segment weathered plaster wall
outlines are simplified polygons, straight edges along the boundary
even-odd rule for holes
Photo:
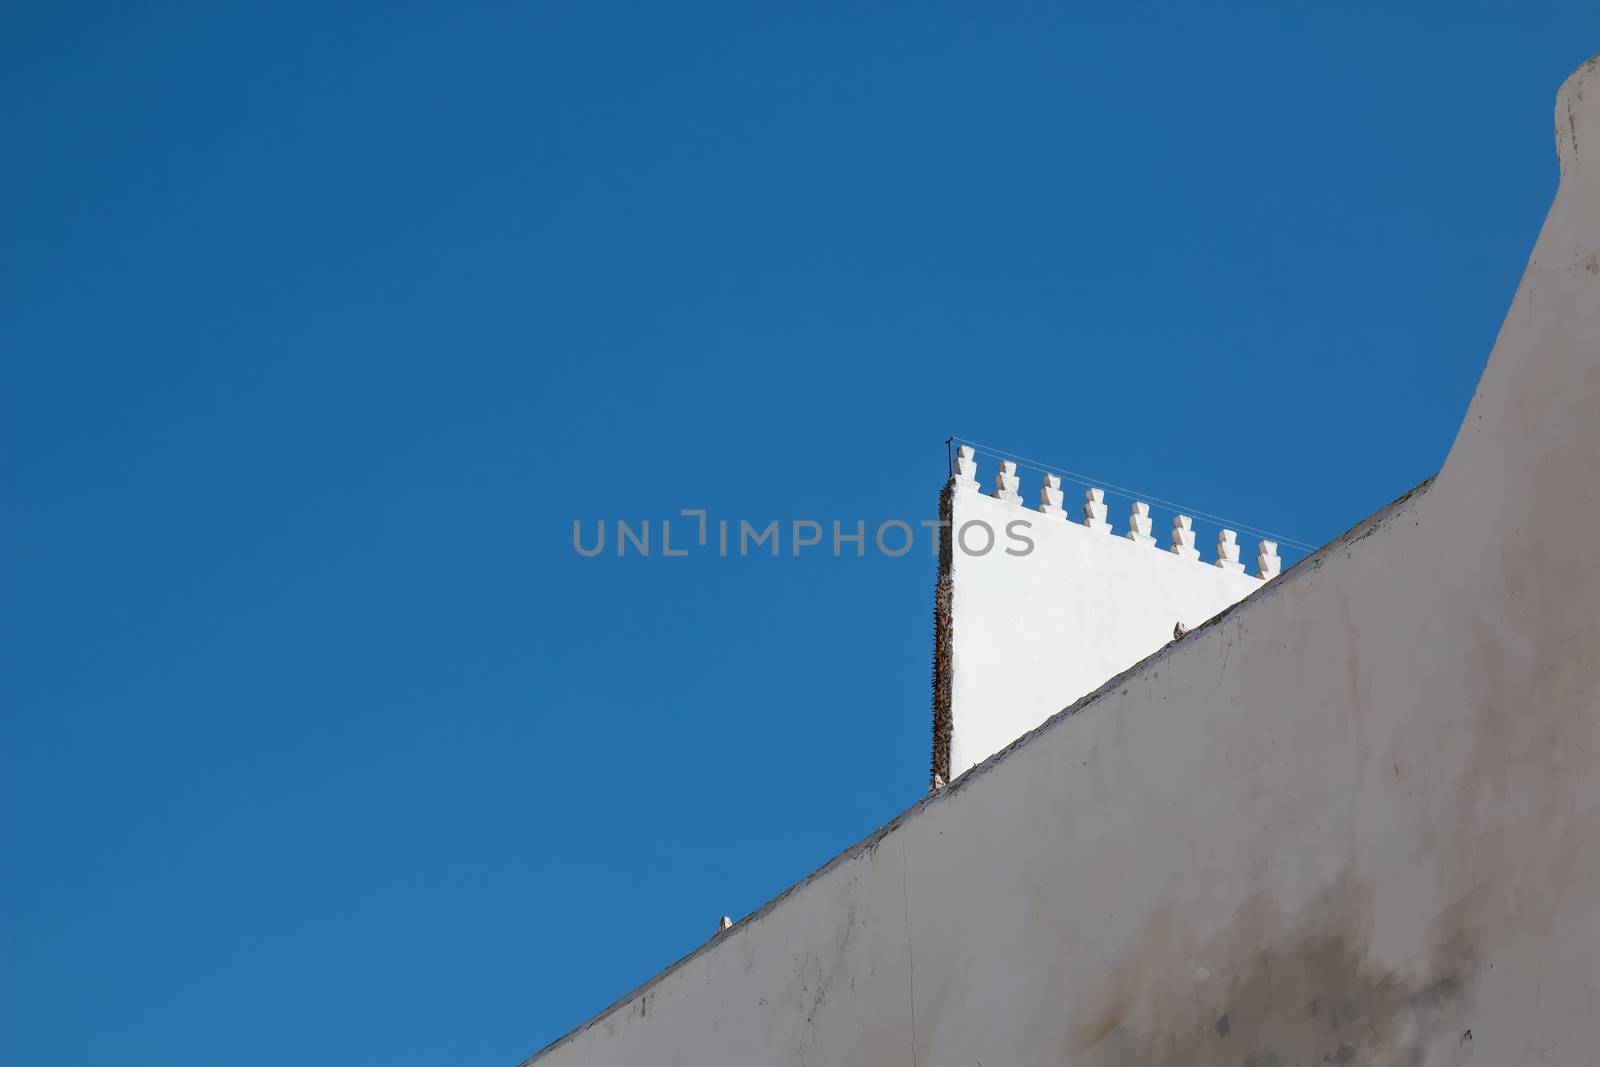
[[[1177,623],[1190,630],[1263,586],[1261,577],[1216,566],[1216,554],[1177,555],[1149,535],[1142,542],[1126,538],[1126,527],[1113,532],[1108,521],[1094,529],[1063,513],[1058,502],[1049,512],[1023,508],[1021,500],[982,495],[975,480],[957,477],[949,495],[953,549],[949,554],[951,651],[948,677],[934,681],[949,687],[949,764],[934,767],[935,778],[948,781],[1000,750],[1065,706],[1172,641]],[[1020,519],[1027,525],[1016,530],[1026,541],[1009,538],[1006,528]],[[1015,468],[998,472],[1001,485],[1016,482]],[[962,457],[970,475],[975,462]]]
[[[1591,62],[1569,80],[1558,101],[1562,186],[1457,441],[1440,476],[1211,622],[1150,658],[942,791],[538,1057],[541,1066],[807,1064],[1012,1065],[1575,1064],[1595,1062],[1600,1036],[1600,576],[1593,545],[1600,514],[1600,72]]]

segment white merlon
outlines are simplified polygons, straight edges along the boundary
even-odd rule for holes
[[[1057,475],[1046,473],[1043,477],[1040,493],[1039,512],[1047,516],[1058,518],[1064,518],[1065,514],[1063,506],[1063,493],[1060,487],[1060,479]]]
[[[976,491],[978,487],[976,476],[976,466],[975,452],[972,446],[966,445],[959,445],[956,452],[955,467],[953,478],[954,486],[959,490],[967,490]]]
[[[1173,521],[1171,536],[1170,553],[1188,560],[1199,560],[1199,552],[1195,544],[1195,537],[1192,527],[1192,519],[1186,515],[1176,515]]]
[[[1271,579],[1280,573],[1281,561],[1277,553],[1277,542],[1263,539],[1258,543],[1257,558],[1257,576],[1263,580]]]
[[[1228,529],[1223,529],[1219,531],[1217,543],[1217,558],[1215,563],[1217,567],[1231,572],[1240,573],[1244,572],[1244,564],[1240,562],[1240,551],[1236,538],[1236,532]]]
[[[1152,534],[1153,522],[1149,514],[1149,504],[1136,500],[1132,505],[1129,520],[1129,528],[1125,536],[1129,540],[1147,546],[1155,546],[1155,539]]]
[[[1019,506],[1021,505],[1021,496],[1018,488],[1019,484],[1015,463],[1011,461],[1002,461],[999,466],[999,470],[996,477],[996,484],[992,494],[994,498]]]
[[[1098,488],[1088,488],[1085,494],[1085,502],[1083,506],[1084,517],[1082,525],[1092,530],[1110,533],[1110,524],[1106,521],[1107,511],[1103,490]]]

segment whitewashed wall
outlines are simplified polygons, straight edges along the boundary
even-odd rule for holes
[[[1204,560],[1197,548],[1181,556],[1149,534],[1135,541],[1103,519],[1093,528],[1062,512],[1059,500],[1045,512],[1024,508],[1021,501],[980,494],[975,460],[961,456],[966,478],[958,477],[950,494],[952,535],[950,562],[949,767],[935,767],[935,774],[947,780],[961,774],[1173,639],[1177,623],[1190,630],[1262,586],[1261,577],[1216,565],[1217,555]],[[1017,478],[1013,467],[998,472],[1002,485]]]
[[[1030,1064],[1289,1067],[1293,1064],[1591,1064],[1600,1045],[1600,564],[1600,140],[1600,70],[1591,62],[1563,87],[1556,115],[1563,176],[1555,204],[1444,471],[1432,482],[924,802],[802,884],[537,1057],[540,1066],[801,1064],[1019,1067]]]

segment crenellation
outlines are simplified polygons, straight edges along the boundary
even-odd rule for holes
[[[1085,494],[1085,502],[1083,506],[1084,517],[1082,525],[1094,531],[1109,533],[1112,526],[1106,521],[1107,511],[1103,490],[1098,488],[1088,488]]]
[[[1257,558],[1257,576],[1263,580],[1267,580],[1275,577],[1280,573],[1281,561],[1277,553],[1277,542],[1263,539],[1258,543]]]
[[[1129,528],[1125,535],[1126,539],[1147,546],[1155,546],[1155,539],[1152,534],[1153,522],[1149,513],[1149,505],[1141,501],[1136,501],[1131,505],[1129,520]]]
[[[1059,476],[1051,473],[1044,473],[1040,492],[1039,513],[1054,518],[1066,518],[1063,506],[1063,493]]]
[[[1021,499],[1016,463],[1011,461],[1000,461],[995,487],[991,495],[996,498],[1020,507]]]
[[[1245,569],[1243,564],[1240,560],[1240,550],[1237,540],[1236,531],[1228,529],[1221,529],[1218,534],[1215,566],[1224,570],[1236,573],[1242,573]]]
[[[1097,533],[1114,533],[1103,488],[1091,487],[1085,489],[1081,520],[1075,524]],[[951,482],[956,491],[980,492],[976,446],[961,444],[955,449]],[[1017,461],[999,460],[993,488],[986,496],[1020,508],[1024,507]],[[1050,519],[1071,520],[1065,508],[1062,475],[1043,472],[1036,513]],[[1158,547],[1149,502],[1133,500],[1130,507],[1124,539],[1148,547]],[[1183,559],[1202,562],[1191,516],[1179,514],[1173,518],[1168,552]],[[1229,573],[1248,573],[1242,558],[1242,550],[1235,530],[1223,529],[1218,534],[1214,566]],[[1264,539],[1258,541],[1255,576],[1264,580],[1277,576],[1282,568],[1276,541]]]
[[[978,492],[979,486],[976,478],[977,468],[974,448],[969,445],[961,445],[956,449],[955,468],[952,480],[958,490]]]
[[[1195,543],[1195,537],[1190,516],[1180,514],[1174,517],[1171,533],[1171,542],[1169,551],[1173,554],[1185,559],[1198,560],[1200,555]]]

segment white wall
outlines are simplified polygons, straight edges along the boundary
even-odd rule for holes
[[[1092,529],[1059,513],[1048,514],[984,494],[958,480],[952,500],[951,602],[950,763],[947,779],[961,774],[1173,639],[1175,623],[1192,629],[1263,585],[1260,577],[1216,567],[1215,559],[1181,558],[1164,545],[1138,543],[1123,536],[1127,530]],[[1008,538],[1005,528],[1019,519],[1028,524],[1017,529],[1033,546]]]
[[[1014,1066],[1030,1064],[1289,1067],[1294,1064],[1591,1064],[1600,1044],[1600,575],[1593,543],[1600,516],[1600,158],[1600,70],[1591,62],[1564,87],[1556,110],[1563,175],[1558,196],[1447,464],[1437,479],[962,778],[538,1057],[542,1064]]]

